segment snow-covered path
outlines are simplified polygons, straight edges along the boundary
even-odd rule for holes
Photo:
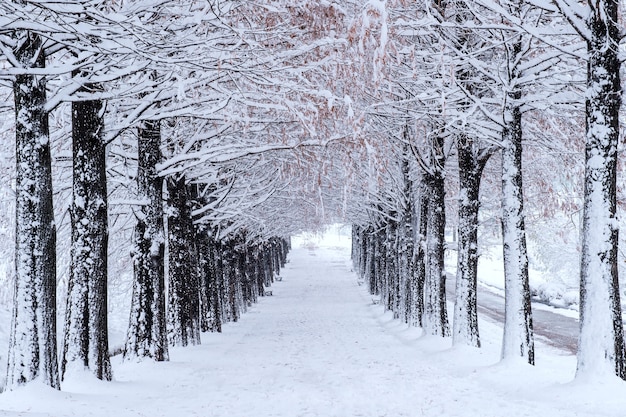
[[[347,246],[295,247],[290,256],[290,262],[282,273],[283,281],[275,283],[272,297],[266,297],[244,314],[240,322],[226,325],[223,334],[204,334],[203,345],[171,350],[172,361],[167,363],[115,363],[115,382],[106,383],[86,378],[64,384],[64,391],[58,393],[36,384],[0,396],[0,416],[182,416],[258,417],[271,416],[377,416],[551,416],[623,416],[626,400],[621,394],[626,384],[614,381],[591,384],[571,383],[575,362],[573,357],[543,345],[538,346],[537,368],[517,363],[497,364],[501,330],[494,324],[481,321],[483,349],[451,348],[449,339],[422,337],[418,329],[409,329],[375,306],[350,269]]]

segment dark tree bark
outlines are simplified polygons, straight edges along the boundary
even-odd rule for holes
[[[213,267],[211,261],[211,255],[212,247],[209,234],[205,226],[196,226],[196,243],[198,250],[198,259],[200,275],[200,328],[202,332],[214,331],[214,325],[215,319],[213,307],[213,288],[214,276]]]
[[[386,289],[385,305],[386,309],[393,312],[394,318],[400,318],[399,311],[400,296],[399,292],[400,288],[398,264],[397,233],[398,226],[396,221],[391,219],[387,221],[386,230],[386,243],[385,247],[386,269],[385,273]],[[391,215],[395,217],[395,212]]]
[[[262,244],[256,244],[254,251],[254,255],[255,275],[256,279],[257,291],[260,296],[265,296],[265,288],[264,284],[265,280],[265,270],[263,262],[263,251]]]
[[[424,301],[424,288],[426,277],[426,240],[428,212],[428,199],[425,193],[425,188],[422,184],[418,193],[413,219],[414,225],[414,249],[412,265],[411,288],[411,318],[410,323],[415,326],[423,327]]]
[[[423,326],[427,334],[442,336],[450,336],[450,332],[447,312],[445,286],[446,276],[444,265],[445,247],[445,193],[443,176],[437,173],[428,179],[428,202],[426,244],[426,276],[424,288],[424,303]]]
[[[180,346],[195,345],[200,343],[200,316],[198,266],[196,248],[193,239],[195,235],[191,213],[191,208],[185,178],[167,179],[168,201],[169,208],[167,214],[169,264],[168,321],[168,339],[171,345]]]
[[[528,275],[528,264],[523,205],[522,162],[522,120],[521,107],[522,90],[516,84],[521,76],[518,68],[521,51],[521,40],[518,36],[507,46],[508,60],[511,65],[509,71],[509,79],[514,88],[507,92],[503,113],[502,152],[502,227],[505,283],[505,317],[502,354],[502,358],[522,357],[530,364],[534,364],[534,339]]]
[[[280,274],[282,263],[281,247],[279,243],[276,238],[271,238],[270,240],[272,248],[273,260],[272,264],[273,268],[273,272],[277,275],[281,275]]]
[[[443,138],[438,134],[433,140],[430,167],[430,172],[424,173],[423,175],[428,202],[426,240],[426,276],[424,288],[424,303],[423,326],[425,332],[431,335],[450,336],[450,331],[447,314],[445,285],[446,275],[444,266],[445,246],[445,187],[444,183],[445,177],[444,167]]]
[[[380,290],[376,276],[376,234],[373,227],[370,227],[364,231],[365,239],[367,243],[364,256],[365,278],[368,283],[370,294],[375,295],[380,295]]]
[[[259,283],[258,276],[258,261],[256,247],[253,245],[247,245],[245,255],[245,261],[246,275],[248,278],[248,283],[250,298],[251,303],[258,303],[258,298],[261,294],[258,284]]]
[[[622,379],[626,379],[623,332],[617,265],[618,235],[616,212],[616,185],[617,151],[619,140],[619,111],[621,104],[620,62],[619,57],[620,32],[618,8],[620,3],[616,0],[602,0],[590,3],[591,9],[587,23],[590,33],[587,44],[589,58],[587,72],[585,177],[580,288],[580,330],[577,360],[577,377],[593,374],[607,374],[614,373]]]
[[[209,331],[222,332],[222,319],[221,312],[223,296],[224,292],[223,287],[223,278],[222,271],[219,267],[218,254],[218,247],[215,241],[211,239],[211,248],[209,261],[211,266],[211,276],[209,292],[213,319],[210,325]]]
[[[124,354],[124,358],[150,357],[157,361],[169,360],[166,325],[166,315],[164,262],[165,243],[163,219],[163,179],[158,175],[156,165],[162,160],[161,146],[161,130],[159,121],[145,121],[138,131],[138,170],[137,181],[139,198],[145,202],[137,216],[137,223],[135,227],[133,256],[134,276],[131,310]]]
[[[263,253],[262,251],[264,269],[265,281],[265,286],[270,287],[274,280],[273,268],[272,267],[271,245],[267,241],[263,246]]]
[[[456,135],[457,156],[459,175],[458,242],[455,302],[453,324],[453,343],[480,347],[477,308],[478,225],[478,216],[480,204],[479,195],[482,173],[486,163],[496,148],[484,143],[467,133],[460,133]],[[473,55],[484,48],[482,40],[470,29],[465,28],[465,22],[473,19],[472,13],[465,2],[456,3],[453,20],[458,26],[450,40],[456,50],[463,51],[466,56]],[[483,94],[480,75],[469,62],[463,62],[455,69],[455,77],[463,86],[468,96],[459,102],[461,110],[465,111],[473,107],[471,96],[481,99]]]
[[[45,384],[57,389],[60,387],[57,359],[56,324],[56,232],[52,202],[51,161],[49,138],[48,115],[44,109],[46,101],[46,86],[44,77],[29,75],[17,75],[13,85],[16,120],[16,274],[8,357],[7,382],[6,388],[10,389],[38,378]],[[22,32],[16,36],[17,45],[13,54],[24,68],[45,68],[45,60],[40,37],[32,33]]]
[[[106,147],[103,140],[104,124],[104,103],[99,100],[87,100],[72,103],[73,179],[73,199],[71,211],[72,238],[70,272],[69,280],[62,367],[63,378],[72,369],[90,369],[97,378],[111,381],[112,375],[108,349],[107,298],[108,221],[106,173]],[[86,85],[81,91],[91,93],[101,91],[98,85]]]
[[[490,155],[490,151],[480,154],[476,144],[467,135],[459,135],[457,142],[458,164],[459,168],[458,251],[456,280],[455,303],[453,323],[453,343],[460,343],[480,348],[477,308],[477,276],[478,254],[478,216],[480,204],[479,195],[481,178],[484,167]]]
[[[414,247],[413,216],[413,183],[410,177],[410,155],[408,146],[405,146],[401,163],[401,167],[403,183],[403,197],[400,212],[398,228],[398,251],[400,284],[399,295],[401,296],[400,305],[400,314],[403,320],[407,323],[411,323],[411,318],[414,314],[412,308],[414,307],[412,286],[414,283],[414,279],[413,275],[414,271],[413,260]]]
[[[248,274],[247,260],[245,239],[243,236],[238,239],[239,241],[236,252],[236,267],[239,297],[240,306],[243,313],[247,313],[247,307],[251,306],[252,298],[250,287],[250,277]]]
[[[368,247],[371,240],[366,232],[364,228],[358,228],[358,233],[356,233],[356,237],[357,241],[352,243],[355,250],[355,260],[354,264],[358,272],[360,277],[365,281],[369,281],[370,277],[367,270]],[[358,227],[356,225],[352,227]]]
[[[224,244],[223,266],[226,296],[227,298],[225,303],[228,321],[237,322],[239,321],[241,314],[239,299],[240,294],[238,278],[238,266],[235,241],[231,239]],[[276,253],[273,243],[271,246],[271,260],[272,270],[277,267],[276,262]]]
[[[222,323],[231,321],[230,317],[228,297],[228,284],[226,254],[226,245],[220,240],[216,240],[215,257],[216,278],[218,283],[218,288],[220,304],[220,315]]]
[[[385,300],[386,291],[386,271],[387,267],[386,248],[385,250],[386,243],[385,239],[386,233],[385,227],[377,224],[375,227],[377,229],[375,233],[376,246],[375,249],[375,278],[377,283],[378,293],[380,295],[381,303]]]

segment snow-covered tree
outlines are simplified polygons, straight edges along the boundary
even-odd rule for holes
[[[580,281],[580,332],[577,359],[577,377],[585,378],[594,375],[615,374],[621,378],[626,378],[623,331],[617,264],[618,230],[616,211],[616,189],[617,155],[619,139],[619,112],[622,100],[620,47],[619,2],[614,0],[601,0],[583,5],[565,0],[554,0],[555,4],[587,44],[587,76],[585,102],[586,127],[585,170]]]
[[[134,236],[135,249],[133,253],[134,279],[130,318],[124,355],[125,358],[134,357],[151,357],[158,361],[169,360],[166,332],[165,268],[165,241],[163,203],[163,179],[158,175],[157,166],[161,161],[161,121],[144,121],[138,132],[138,169],[137,178],[139,198],[144,201],[137,217]]]
[[[167,199],[166,217],[167,221],[168,277],[167,323],[168,327],[168,338],[170,345],[177,346],[195,345],[200,343],[200,292],[197,248],[195,242],[195,233],[191,211],[191,203],[185,176],[178,178],[170,178],[166,179]]]
[[[10,62],[22,73],[15,76],[13,83],[16,129],[16,241],[15,250],[16,268],[15,287],[8,357],[7,387],[12,388],[39,378],[44,383],[58,389],[60,385],[57,361],[56,306],[56,232],[52,202],[51,160],[45,76],[34,73],[45,69],[46,59],[42,36],[25,30],[14,31],[10,41],[11,51]]]
[[[107,304],[108,264],[108,203],[106,172],[106,145],[103,138],[104,128],[104,104],[101,100],[89,99],[72,102],[73,185],[73,201],[71,209],[72,238],[70,274],[68,285],[68,292],[62,365],[62,377],[77,367],[90,369],[97,378],[107,380],[112,378],[108,347]],[[87,85],[84,89],[100,89],[95,85]]]

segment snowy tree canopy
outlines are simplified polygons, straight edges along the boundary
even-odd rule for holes
[[[413,2],[401,0],[300,1],[239,0],[4,0],[0,5],[0,198],[5,215],[0,219],[1,253],[0,306],[13,305],[6,388],[40,378],[57,389],[66,373],[88,369],[99,379],[112,379],[109,351],[122,352],[126,359],[168,360],[168,345],[200,344],[200,332],[221,330],[222,322],[235,321],[268,290],[286,263],[290,236],[338,222],[353,225],[353,262],[376,299],[397,318],[432,335],[453,337],[454,343],[480,346],[477,306],[478,264],[481,255],[501,247],[506,304],[502,358],[535,363],[531,296],[579,307],[582,321],[578,366],[579,376],[602,372],[626,378],[618,264],[624,253],[618,232],[624,200],[623,151],[620,140],[622,41],[619,2],[444,0]],[[127,326],[125,342],[108,340],[110,329]],[[533,282],[532,269],[547,271],[550,281]],[[450,276],[449,253],[456,255],[456,277]],[[455,279],[456,294],[447,296],[445,281]],[[62,331],[56,331],[56,318],[64,317]],[[454,316],[448,318],[448,302],[454,302]],[[122,309],[125,318],[108,315]]]

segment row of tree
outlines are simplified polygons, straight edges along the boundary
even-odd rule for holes
[[[535,146],[545,146],[546,151],[555,151],[563,126],[567,126],[563,151],[576,151],[574,137],[585,134],[584,189],[582,200],[580,284],[580,332],[577,374],[616,374],[624,379],[624,348],[617,261],[618,250],[616,188],[621,94],[620,65],[619,2],[611,0],[581,3],[561,0],[539,4],[521,0],[493,1],[436,0],[418,4],[403,1],[369,2],[351,32],[354,58],[364,74],[352,88],[364,115],[359,121],[369,166],[364,171],[364,186],[354,194],[369,203],[354,210],[354,261],[373,294],[380,294],[386,307],[408,323],[421,326],[429,334],[453,337],[454,342],[479,346],[476,295],[480,193],[482,173],[496,154],[498,159],[506,305],[502,358],[521,357],[534,364],[534,347],[529,285],[524,178],[530,172],[522,167],[522,145],[533,137]],[[454,215],[458,232],[456,295],[452,330],[447,316],[444,265],[446,213],[446,188],[459,194]],[[584,133],[569,127],[576,118],[585,118]],[[548,145],[542,144],[542,135],[547,135]],[[445,174],[457,172],[456,179]]]
[[[286,173],[294,163],[286,154],[292,149],[320,142],[307,133],[308,110],[298,102],[292,77],[305,78],[309,72],[294,68],[294,63],[315,55],[334,40],[316,36],[314,45],[300,50],[297,36],[302,5],[292,9],[265,4],[243,4],[236,1],[143,1],[131,2],[101,1],[45,3],[15,0],[0,4],[0,48],[3,67],[0,77],[13,89],[16,162],[16,209],[15,284],[6,387],[10,389],[36,379],[58,389],[62,378],[87,369],[100,379],[111,380],[107,320],[109,248],[110,193],[125,196],[126,217],[133,219],[132,257],[134,273],[130,320],[123,356],[168,360],[168,345],[199,344],[201,331],[220,331],[222,321],[236,321],[249,305],[262,295],[286,261],[288,225],[266,223],[282,206],[263,206],[274,195],[280,195],[290,180]],[[68,180],[53,177],[65,155],[54,155],[55,139],[61,142],[71,137],[70,259],[67,276],[62,277],[67,290],[61,359],[57,361],[57,260],[68,258],[57,250],[55,211],[64,206],[53,186],[64,189]],[[116,156],[109,152],[114,142],[130,138],[136,139],[128,150],[116,144]],[[126,161],[123,167],[106,165],[115,159]],[[281,20],[294,22],[293,28],[276,25]],[[51,120],[57,122],[58,132],[50,131]],[[252,13],[260,5],[267,13]]]
[[[563,188],[576,188],[577,164],[584,165],[584,194],[581,201],[582,219],[579,373],[608,372],[625,376],[617,261],[616,181],[621,94],[617,0],[579,3],[565,0],[540,3],[522,0],[343,1],[135,0],[89,0],[81,2],[13,0],[0,3],[1,80],[13,91],[16,141],[16,284],[9,370],[9,387],[39,376],[56,387],[54,334],[58,260],[55,239],[60,190],[70,189],[71,251],[67,277],[66,346],[62,369],[90,367],[101,379],[110,376],[105,352],[106,318],[109,195],[120,196],[125,217],[133,229],[134,287],[126,354],[165,359],[168,316],[175,331],[170,342],[196,341],[195,326],[211,309],[196,288],[206,286],[196,264],[239,265],[239,272],[220,274],[225,283],[242,282],[220,298],[224,317],[239,317],[233,306],[254,298],[261,265],[285,244],[272,239],[340,217],[354,224],[355,260],[371,288],[395,314],[435,335],[452,335],[457,342],[480,345],[475,309],[481,188],[485,179],[500,184],[497,201],[504,249],[506,306],[503,356],[534,362],[526,232],[528,177],[539,177],[540,167],[522,167],[522,152],[570,153]],[[445,226],[455,222],[458,229],[457,299],[452,330],[445,310]],[[198,293],[190,307],[166,309],[164,267],[177,277],[170,285],[170,295],[183,298]],[[58,169],[64,160],[72,160],[72,186]],[[70,154],[54,157],[54,147],[66,142],[72,137]],[[575,146],[584,135],[586,156],[578,158]],[[446,194],[459,195],[453,212]],[[585,119],[585,133],[577,127]]]

